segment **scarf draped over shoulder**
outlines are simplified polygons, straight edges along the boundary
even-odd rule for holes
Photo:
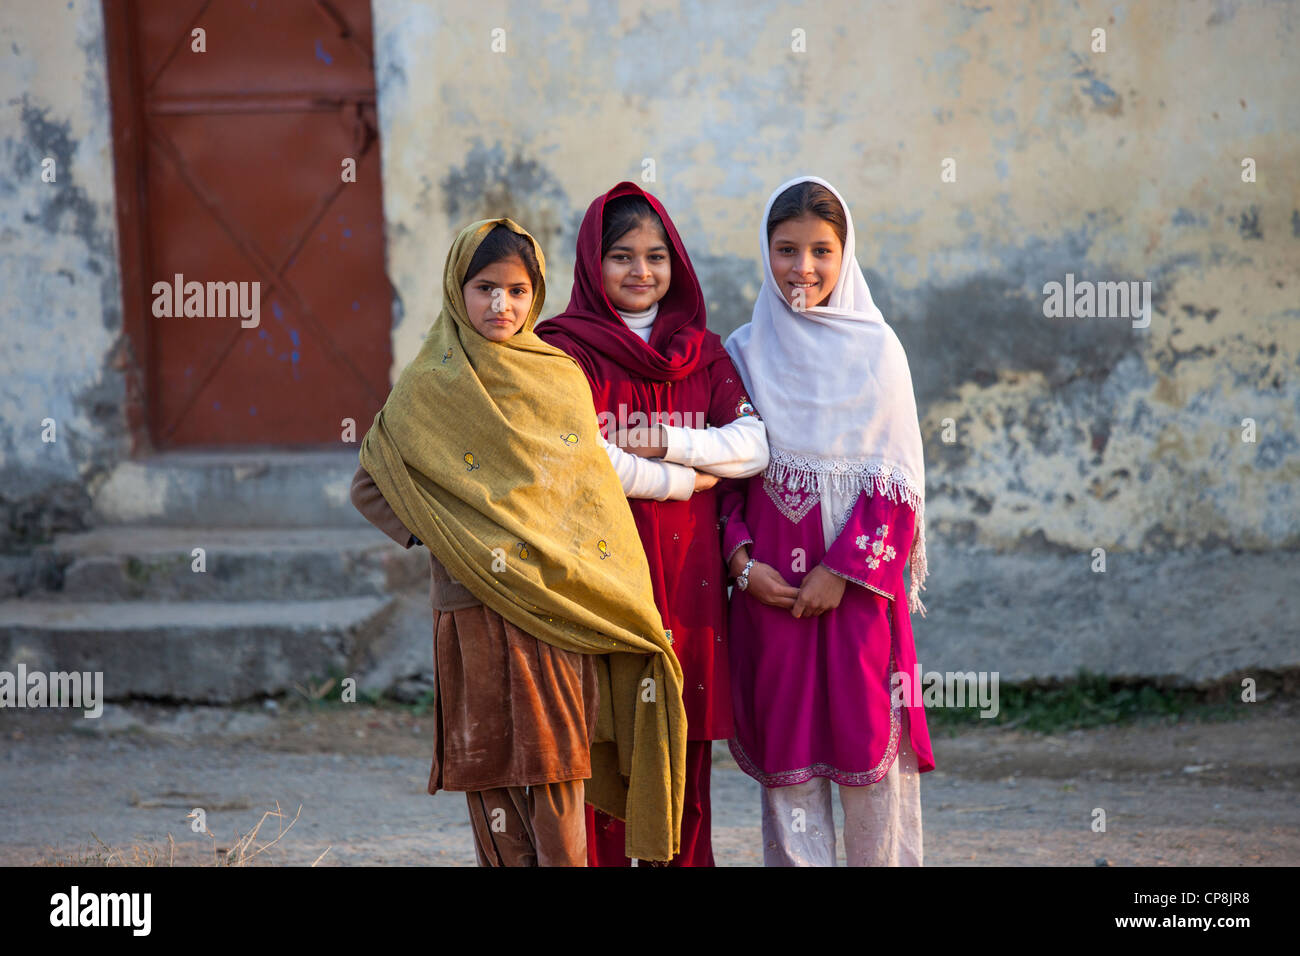
[[[647,860],[668,860],[679,848],[685,769],[686,732],[681,670],[655,607],[647,562],[620,483],[601,445],[587,380],[570,357],[537,337],[533,329],[545,297],[541,281],[522,329],[498,344],[481,336],[470,322],[461,291],[472,256],[491,229],[499,224],[531,240],[539,265],[544,263],[541,249],[528,233],[508,218],[473,222],[453,241],[444,270],[442,308],[415,359],[405,368],[361,444],[360,461],[404,525],[486,606],[537,639],[571,652],[598,655],[600,706],[586,801],[627,822],[627,854]]]

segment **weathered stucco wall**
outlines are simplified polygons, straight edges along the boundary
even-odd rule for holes
[[[98,2],[47,3],[40,0],[6,0],[0,21],[0,240],[0,445],[0,551],[46,539],[52,529],[79,527],[90,505],[86,485],[127,450],[121,374],[109,368],[121,329],[120,279],[116,247],[113,165],[101,8]],[[56,422],[55,442],[42,441],[42,419]],[[54,159],[54,182],[42,181],[43,160]]]
[[[405,308],[394,333],[395,373],[410,360],[438,307],[441,267],[452,236],[468,220],[501,213],[516,217],[543,242],[549,265],[548,316],[567,303],[576,228],[593,195],[655,163],[656,182],[646,184],[672,211],[705,286],[713,328],[724,334],[747,319],[758,280],[757,220],[769,190],[793,174],[812,171],[836,183],[853,208],[860,256],[877,301],[908,350],[925,434],[932,534],[998,548],[1160,550],[1191,545],[1267,549],[1300,546],[1300,383],[1300,102],[1300,59],[1294,57],[1300,6],[1238,2],[969,4],[945,3],[590,3],[487,0],[474,4],[374,0],[391,276]],[[1154,304],[1148,329],[1122,319],[1045,319],[1043,286],[1069,273],[1084,281],[1151,281]],[[1257,442],[1242,442],[1244,418],[1256,421]],[[1093,52],[1092,30],[1106,30],[1106,52]],[[956,161],[956,182],[940,180],[945,158]],[[1256,182],[1241,180],[1246,156],[1256,163]],[[792,52],[794,30],[804,30],[806,53]],[[495,28],[504,29],[505,52],[492,52]]]

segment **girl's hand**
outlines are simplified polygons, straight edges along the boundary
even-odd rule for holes
[[[718,476],[702,471],[696,470],[694,490],[696,493],[707,490],[715,486],[719,480]]]
[[[817,616],[838,606],[842,598],[847,582],[827,569],[824,565],[819,564],[806,575],[797,593],[797,600],[793,603],[792,615],[797,618]]]
[[[766,605],[788,609],[793,607],[800,591],[788,583],[777,569],[767,564],[755,561],[749,573],[746,593],[753,595],[755,599]]]
[[[617,431],[612,442],[625,452],[647,458],[663,458],[666,453],[666,437],[658,424],[652,427],[636,427]]]

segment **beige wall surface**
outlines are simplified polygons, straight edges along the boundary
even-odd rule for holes
[[[509,214],[536,234],[548,257],[548,316],[568,302],[577,227],[590,200],[623,178],[643,182],[672,212],[705,287],[712,327],[724,335],[747,319],[759,281],[758,220],[768,192],[791,175],[813,172],[834,182],[850,203],[858,232],[858,255],[878,304],[908,350],[925,440],[931,533],[998,548],[1157,550],[1223,544],[1262,550],[1300,545],[1300,384],[1300,113],[1297,3],[1231,2],[852,3],[554,2],[374,0],[389,267],[402,304],[394,330],[395,374],[412,358],[438,307],[441,268],[452,236],[473,218]],[[1136,329],[1127,318],[1045,318],[1044,285],[1074,280],[1151,282],[1150,326]],[[1256,441],[1243,441],[1243,418],[1255,421]],[[1255,182],[1242,181],[1246,158],[1254,160]],[[1105,52],[1094,51],[1096,29],[1105,30]],[[940,175],[950,158],[956,181]],[[654,182],[641,181],[651,159]]]
[[[128,442],[123,413],[125,390],[112,357],[122,342],[113,161],[101,7],[98,2],[44,2],[40,0],[5,0],[0,16],[0,297],[0,549],[10,542],[25,543],[46,537],[50,528],[76,524],[89,503],[85,487],[127,451]],[[55,421],[54,442],[42,441],[43,420]],[[53,181],[42,178],[44,169],[52,169]]]

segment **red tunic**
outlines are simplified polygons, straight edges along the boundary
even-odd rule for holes
[[[683,692],[690,740],[728,739],[733,733],[727,642],[726,570],[721,550],[717,486],[683,501],[628,499],[648,559],[656,603],[672,636],[673,645],[683,669]],[[695,428],[697,412],[708,426],[721,427],[739,418],[738,407],[747,400],[741,379],[715,333],[706,333],[717,346],[717,357],[678,382],[658,382],[627,374],[592,383],[596,410],[618,415],[621,402],[625,419],[635,413],[677,413],[672,422]]]
[[[571,355],[587,376],[606,439],[611,439],[610,418],[614,428],[657,425],[661,413],[665,424],[696,428],[728,425],[739,416],[745,387],[718,335],[707,329],[704,297],[689,258],[670,217],[656,198],[626,181],[592,202],[578,233],[572,296],[566,312],[537,326],[540,337]],[[733,729],[726,645],[726,571],[721,554],[718,497],[713,488],[683,501],[628,499],[649,563],[656,601],[683,669],[683,693],[690,740],[726,739]],[[603,292],[601,238],[605,205],[620,196],[642,196],[661,218],[667,236],[672,273],[669,288],[660,302],[649,342],[643,341],[626,325]]]
[[[707,330],[704,296],[678,233],[661,203],[634,184],[623,182],[592,202],[579,230],[572,296],[564,314],[536,326],[539,336],[570,354],[587,375],[606,439],[612,429],[654,426],[667,416],[665,424],[693,428],[730,425],[746,403],[743,383],[717,335]],[[670,866],[713,866],[708,789],[712,740],[731,737],[733,722],[726,634],[726,572],[721,553],[718,495],[712,488],[683,501],[628,499],[649,564],[655,599],[683,670],[683,695],[688,724],[687,771],[680,851]],[[603,289],[601,243],[605,204],[629,194],[644,197],[659,216],[667,235],[672,274],[669,289],[660,300],[648,343],[631,330],[610,303]],[[599,812],[588,812],[589,864],[624,866],[622,823]]]

